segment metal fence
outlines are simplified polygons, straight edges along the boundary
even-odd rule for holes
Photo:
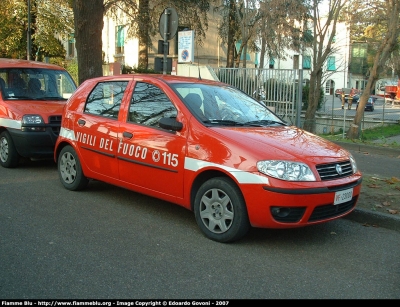
[[[305,85],[302,70],[259,69],[255,68],[216,68],[214,70],[220,81],[230,84],[236,87],[264,103],[284,120],[289,123],[303,128],[305,110],[302,110],[304,105],[302,92]],[[351,105],[350,110],[347,102],[342,110],[341,98],[333,95],[326,95],[316,113],[315,120],[316,134],[344,134],[353,122],[356,111],[356,104]],[[395,105],[391,101],[387,102],[382,98],[378,98],[375,103],[374,109],[371,113],[365,110],[361,125],[361,129],[367,129],[390,124],[399,124],[400,120],[400,105]]]
[[[321,108],[317,111],[315,119],[316,123],[316,134],[342,134],[343,137],[352,124],[356,113],[357,104],[350,105],[346,102],[342,110],[342,103],[340,97],[336,97],[333,95],[327,95],[324,98]],[[393,124],[400,124],[400,106],[390,101],[385,101],[383,97],[377,97],[377,95],[375,100],[373,110],[364,110],[363,117],[361,123],[361,131],[368,129],[380,127]]]
[[[216,68],[215,72],[220,81],[233,85],[249,95],[263,102],[278,115],[291,124],[300,125],[300,119],[302,100],[302,87],[298,86],[303,83],[302,70],[285,70],[267,69],[245,68]]]

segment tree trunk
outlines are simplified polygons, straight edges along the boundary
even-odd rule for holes
[[[77,55],[78,67],[78,79],[79,85],[88,78],[98,77],[103,75],[102,68],[102,40],[103,18],[104,9],[103,0],[73,0],[73,6]]]
[[[229,68],[233,68],[234,66],[234,56],[235,44],[234,37],[236,24],[235,23],[236,9],[236,5],[234,0],[229,1],[229,19],[228,28],[229,26],[228,33],[227,59],[227,63],[226,67]]]
[[[315,115],[318,107],[318,103],[320,98],[320,88],[322,77],[322,70],[321,69],[312,72],[310,76],[310,84],[309,93],[308,106],[305,115],[305,119],[304,123],[303,128],[308,131],[314,133],[316,132],[316,126]]]
[[[149,0],[140,0],[139,3],[139,58],[138,63],[139,61],[138,67],[144,70],[148,68],[148,49],[149,41],[148,25],[150,24],[149,7]]]

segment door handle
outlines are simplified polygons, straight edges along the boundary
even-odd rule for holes
[[[85,125],[86,121],[82,119],[79,119],[78,121],[78,125],[83,126]]]
[[[133,136],[133,134],[129,132],[123,132],[123,137],[126,138],[131,139]]]

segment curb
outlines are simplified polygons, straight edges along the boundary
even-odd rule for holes
[[[400,217],[398,216],[385,214],[364,209],[355,208],[355,210],[349,214],[342,218],[357,222],[362,224],[366,226],[386,228],[391,230],[400,231]]]
[[[361,152],[368,152],[370,153],[384,155],[396,157],[400,156],[400,149],[378,146],[362,144],[353,143],[349,143],[345,142],[335,141],[336,144],[348,150],[351,150]]]
[[[357,205],[355,209],[352,213],[345,216],[344,218],[360,223],[366,226],[379,227],[397,231],[400,231],[400,216],[392,215],[365,209],[357,208]],[[333,142],[350,151],[365,152],[374,154],[390,156],[395,157],[395,158],[400,157],[400,149],[378,146],[363,144],[340,142]]]

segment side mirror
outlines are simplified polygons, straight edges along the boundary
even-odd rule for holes
[[[176,121],[176,119],[174,118],[168,118],[164,117],[159,120],[159,126],[164,129],[169,130],[175,131],[179,131],[183,128],[183,124],[180,122]]]

